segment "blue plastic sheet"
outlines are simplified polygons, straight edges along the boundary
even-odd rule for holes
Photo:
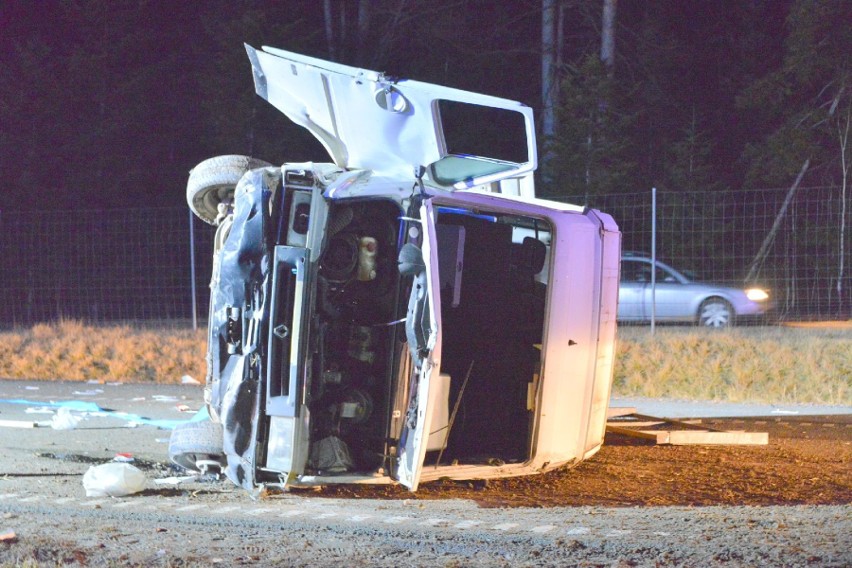
[[[130,413],[106,410],[92,402],[75,400],[61,401],[34,401],[22,399],[0,399],[0,403],[17,404],[40,407],[61,408],[67,408],[74,411],[96,413],[102,416],[114,417],[128,422],[149,425],[164,429],[174,429],[177,425],[188,422],[197,422],[210,419],[205,405],[190,418],[186,420],[164,419],[153,419]]]

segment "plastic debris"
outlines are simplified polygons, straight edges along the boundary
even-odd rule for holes
[[[88,396],[92,396],[103,393],[103,389],[90,389],[92,390],[80,391],[74,391],[73,394],[75,395]]]
[[[147,480],[144,473],[134,466],[128,463],[112,462],[90,467],[85,473],[83,479],[83,484],[87,497],[118,497],[133,494],[144,490]]]
[[[12,530],[0,530],[0,542],[7,542],[12,543],[17,541],[17,537],[16,533]]]
[[[135,459],[131,453],[117,453],[113,459],[114,462],[127,463],[133,462]]]
[[[51,428],[58,430],[71,430],[76,428],[78,424],[82,419],[80,416],[73,415],[71,409],[61,406],[51,420]]]
[[[47,407],[41,406],[43,407],[32,407],[25,409],[25,414],[49,414],[53,415],[54,411]]]
[[[155,479],[154,483],[158,485],[171,485],[175,486],[181,483],[198,480],[200,474],[195,475],[183,476],[171,476],[171,477]]]
[[[189,375],[183,375],[181,378],[181,384],[199,385],[201,384],[200,382]]]
[[[178,404],[177,406],[176,404],[176,409],[181,412],[194,412],[188,405],[184,404]]]
[[[39,390],[40,387],[36,386],[24,386],[25,390]]]

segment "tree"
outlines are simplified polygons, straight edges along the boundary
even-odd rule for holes
[[[739,99],[741,108],[759,115],[767,127],[762,138],[745,149],[744,157],[750,166],[748,181],[753,184],[774,184],[786,182],[799,170],[798,181],[807,173],[806,182],[792,184],[785,203],[789,202],[797,188],[811,184],[837,187],[841,204],[838,232],[824,235],[820,242],[808,243],[811,257],[826,246],[834,246],[838,260],[836,284],[832,293],[838,310],[842,312],[848,303],[844,289],[848,224],[846,206],[850,172],[848,138],[850,118],[852,111],[852,63],[849,56],[852,51],[852,11],[844,0],[797,0],[791,7],[786,21],[787,35],[784,44],[784,57],[781,65],[744,90]],[[778,225],[786,211],[786,205],[778,213],[772,229]]]

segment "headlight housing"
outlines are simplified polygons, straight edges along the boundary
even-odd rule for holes
[[[752,288],[745,290],[746,295],[749,300],[757,302],[766,301],[769,297],[768,293],[765,290],[757,288]]]

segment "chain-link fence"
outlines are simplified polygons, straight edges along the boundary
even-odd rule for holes
[[[107,323],[192,325],[194,315],[207,319],[213,228],[192,217],[185,208],[149,208],[128,210],[55,212],[0,212],[0,293],[4,327],[56,320],[62,318]],[[760,190],[714,193],[657,192],[656,203],[657,257],[680,269],[694,272],[700,280],[736,285],[755,283],[768,287],[777,304],[780,320],[852,318],[852,253],[850,245],[849,207],[844,208],[840,187],[800,188],[786,205],[788,190]],[[569,200],[575,203],[584,203],[612,214],[621,227],[625,251],[649,252],[651,245],[652,191]],[[189,248],[194,241],[195,255]]]

